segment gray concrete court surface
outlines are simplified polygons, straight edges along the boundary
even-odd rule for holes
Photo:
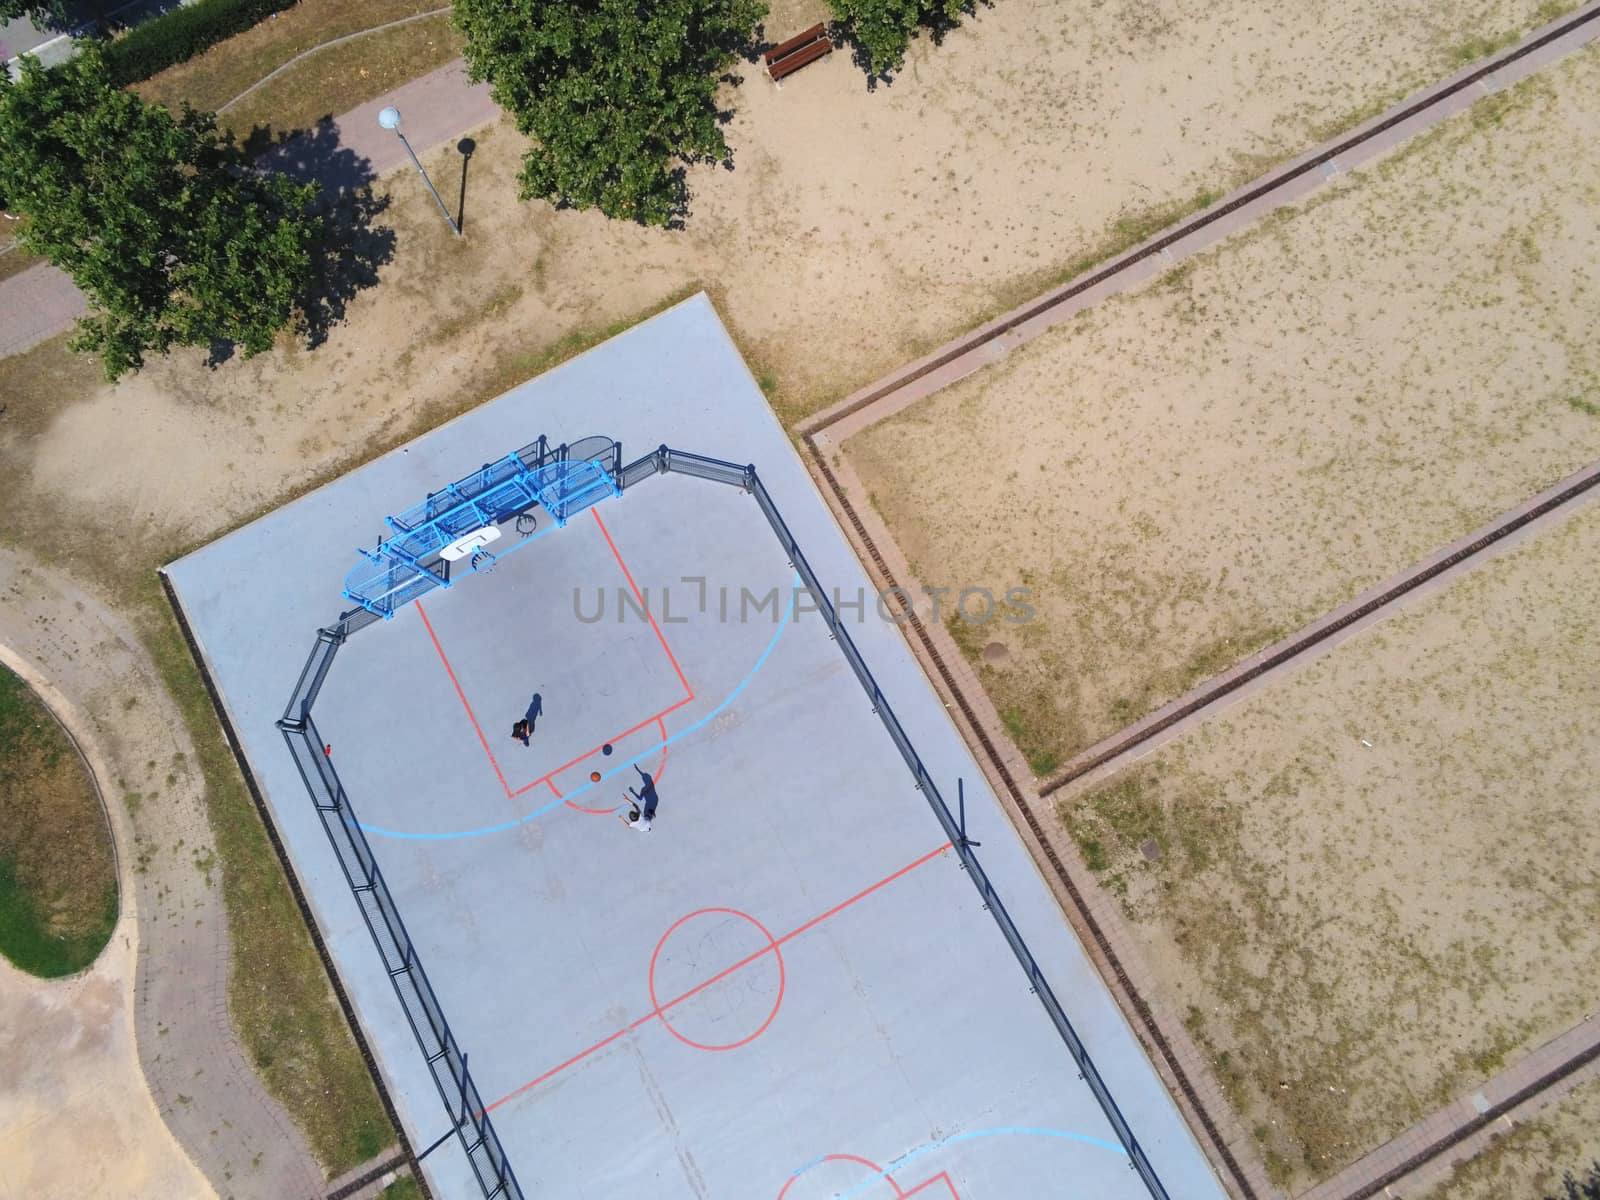
[[[649,479],[557,528],[543,517],[531,540],[495,566],[355,634],[340,652],[314,711],[525,1191],[529,1196],[820,1200],[824,1197],[1133,1200],[1147,1194],[825,627],[813,612],[753,500],[734,487],[670,474]],[[1219,1185],[896,629],[875,615],[868,582],[706,298],[700,295],[170,566],[170,576],[416,1147],[446,1133],[445,1113],[288,751],[274,727],[319,627],[339,614],[341,580],[389,514],[536,437],[616,436],[628,460],[661,443],[757,466],[820,578],[847,599],[867,597],[852,634],[930,770],[951,795],[965,778],[969,830],[991,875],[1173,1198],[1222,1197]],[[629,829],[618,812],[635,763],[657,777],[661,807],[648,834]],[[453,1139],[424,1162],[438,1195],[468,1200],[479,1192]],[[544,709],[527,748],[509,736],[536,691]]]

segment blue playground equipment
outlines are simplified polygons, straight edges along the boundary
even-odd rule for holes
[[[450,587],[452,570],[464,566],[469,573],[490,570],[498,557],[486,548],[500,537],[500,524],[530,517],[534,507],[541,507],[560,527],[572,516],[608,496],[620,496],[620,444],[607,437],[589,437],[553,448],[542,435],[538,440],[429,495],[424,501],[384,521],[392,532],[371,550],[358,549],[363,560],[347,575],[342,595],[371,613],[391,620],[397,610],[436,587]],[[512,542],[506,554],[530,540],[524,536]]]

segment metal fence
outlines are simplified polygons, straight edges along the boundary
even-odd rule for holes
[[[980,862],[960,823],[956,820],[862,656],[755,469],[663,447],[656,453],[665,470],[685,473],[738,486],[752,494],[793,567],[813,597],[831,635],[851,667],[877,715],[911,773],[916,788],[923,793],[988,911],[1001,931],[1028,980],[1031,992],[1038,998],[1142,1180],[1154,1200],[1168,1200],[1168,1194],[1145,1153]]]
[[[347,632],[336,626],[321,630],[283,717],[277,722],[314,804],[427,1064],[456,1136],[486,1197],[522,1200],[523,1194],[468,1069],[467,1057],[456,1041],[440,1005],[310,712]]]
[[[379,618],[357,609],[322,631],[279,724],[355,895],[463,1147],[487,1197],[523,1197],[486,1112],[395,905],[311,717],[311,709],[339,646],[350,634]],[[975,847],[945,801],[753,465],[740,465],[665,446],[620,467],[620,445],[612,443],[609,467],[623,491],[658,473],[678,473],[738,487],[753,495],[778,542],[817,605],[818,611],[939,823],[1027,979],[1153,1200],[1170,1198],[976,854]],[[536,459],[548,454],[543,439],[526,449]]]

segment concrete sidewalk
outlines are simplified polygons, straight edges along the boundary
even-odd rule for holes
[[[400,139],[377,125],[377,112],[388,104],[402,110],[405,134],[419,154],[494,119],[499,110],[490,97],[487,85],[469,85],[462,60],[458,60],[339,116],[331,122],[268,152],[262,160],[301,178],[313,179],[333,188],[348,187],[379,175],[407,161]],[[65,273],[45,263],[0,282],[0,357],[18,354],[67,329],[88,310],[85,299]]]

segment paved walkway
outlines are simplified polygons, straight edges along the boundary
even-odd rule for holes
[[[96,775],[117,785],[107,798],[120,860],[136,862],[132,895],[138,918],[138,956],[132,1023],[140,1067],[165,1125],[218,1193],[239,1199],[302,1200],[325,1193],[323,1176],[303,1136],[283,1108],[267,1094],[236,1037],[228,1010],[229,934],[221,889],[213,871],[214,845],[195,748],[153,662],[130,627],[95,596],[25,556],[0,548],[0,641],[10,660],[26,663],[83,744],[105,758]]]
[[[406,135],[419,155],[492,120],[500,113],[484,85],[471,85],[466,79],[464,62],[458,60],[335,118],[332,122],[265,154],[264,160],[299,178],[314,180],[334,189],[358,185],[408,161],[405,149],[395,135],[377,126],[377,113],[388,104],[401,109]],[[88,310],[84,298],[65,273],[49,265],[40,265],[0,282],[0,357],[18,354],[67,329]]]
[[[1300,1195],[1296,1200],[1366,1200],[1371,1197],[1400,1195],[1389,1189],[1404,1178],[1406,1196],[1419,1195],[1448,1176],[1454,1161],[1473,1156],[1486,1147],[1494,1136],[1508,1132],[1581,1084],[1600,1077],[1600,1014],[1595,1014],[1535,1050],[1470,1093],[1451,1102],[1330,1179]]]
[[[106,805],[116,862],[120,913],[108,943],[90,968],[66,979],[43,980],[27,975],[0,958],[0,1127],[0,1200],[64,1200],[92,1195],[110,1200],[157,1196],[193,1200],[215,1194],[161,1118],[142,1071],[135,1042],[134,983],[140,946],[140,899],[135,872],[134,839],[125,808]],[[80,711],[31,662],[0,644],[0,662],[27,681],[65,728],[83,756],[98,794],[115,778],[111,764]]]

